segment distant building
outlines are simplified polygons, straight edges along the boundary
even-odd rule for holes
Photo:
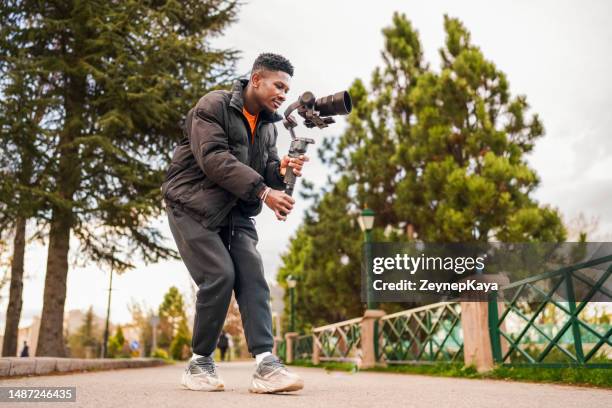
[[[35,316],[29,325],[18,328],[18,336],[16,356],[19,356],[23,347],[23,342],[26,341],[29,347],[29,356],[35,356],[40,325],[40,317]],[[0,355],[1,355],[3,344],[3,335],[0,335]]]
[[[29,324],[18,328],[18,347],[16,356],[19,356],[25,340],[29,346],[29,356],[35,356],[37,348],[38,338],[41,320],[39,316],[34,316]],[[83,324],[87,311],[83,311],[74,309],[65,313],[64,318],[64,335],[66,336],[75,333]],[[105,322],[104,318],[98,316],[94,314],[93,323],[99,330],[103,331]],[[0,335],[0,354],[2,350],[3,340],[3,335]],[[110,324],[109,330],[113,335],[114,325]]]

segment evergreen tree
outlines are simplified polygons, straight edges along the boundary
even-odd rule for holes
[[[212,49],[207,41],[236,19],[237,4],[235,0],[135,1],[110,2],[97,0],[60,2],[9,0],[0,5],[0,52],[3,56],[31,62],[30,70],[36,74],[32,89],[45,89],[44,95],[34,98],[32,103],[44,101],[46,108],[41,125],[49,165],[44,182],[36,186],[36,194],[44,199],[45,216],[49,224],[49,243],[43,309],[37,355],[63,356],[62,326],[71,235],[80,240],[82,260],[110,263],[118,270],[130,268],[136,254],[147,263],[177,254],[163,245],[161,234],[151,226],[151,220],[161,214],[160,187],[166,165],[181,134],[178,123],[197,99],[208,91],[224,84],[232,75],[236,52]],[[111,252],[113,245],[121,250]]]
[[[24,268],[25,246],[26,220],[24,217],[19,217],[15,223],[15,230],[13,242],[13,254],[11,262],[10,275],[9,300],[7,307],[2,350],[2,356],[15,356],[17,353],[18,327],[20,319],[22,306],[23,278]]]
[[[160,320],[159,325],[159,329],[160,335],[158,341],[158,347],[169,347],[176,336],[182,324],[187,323],[183,297],[176,287],[172,286],[164,296],[163,302],[159,305],[158,314]]]
[[[114,336],[109,337],[108,353],[111,358],[119,357],[124,357],[123,352],[124,347],[126,342],[122,329],[121,325],[118,325]]]
[[[544,128],[537,114],[527,115],[528,106],[525,95],[511,96],[507,77],[491,62],[485,59],[479,48],[471,44],[469,33],[457,19],[445,17],[446,43],[440,51],[442,65],[440,73],[428,72],[419,78],[415,87],[407,96],[413,108],[413,126],[401,135],[402,140],[395,158],[404,175],[398,184],[396,209],[399,216],[414,225],[414,229],[424,241],[460,242],[497,240],[515,242],[535,241],[556,242],[565,240],[565,230],[557,211],[545,206],[541,206],[529,196],[538,185],[537,175],[526,163],[525,154],[532,150],[535,140],[544,134]]]
[[[25,51],[17,49],[10,52],[0,65],[0,71],[4,79],[0,82],[0,154],[0,230],[13,232],[13,252],[11,264],[9,300],[7,310],[2,352],[4,356],[16,356],[18,327],[21,314],[27,219],[42,215],[43,201],[35,191],[44,184],[50,158],[45,155],[48,144],[40,124],[49,108],[45,95],[48,91],[47,87],[38,85],[31,60],[24,58]],[[0,41],[5,42],[4,36]]]
[[[536,140],[544,134],[544,128],[537,114],[529,115],[526,96],[511,96],[507,77],[471,43],[469,33],[459,20],[444,16],[446,40],[440,52],[442,63],[437,73],[423,59],[423,50],[417,33],[405,16],[395,13],[392,25],[384,30],[383,66],[374,70],[369,91],[360,79],[355,80],[349,91],[353,100],[353,111],[348,118],[348,127],[340,138],[326,139],[318,155],[338,174],[318,198],[311,188],[305,195],[315,199],[303,225],[293,238],[278,277],[280,284],[290,273],[301,280],[298,290],[298,327],[314,324],[328,323],[361,315],[360,278],[363,236],[355,221],[358,210],[366,207],[376,211],[374,240],[440,242],[500,241],[519,242],[533,241],[558,242],[565,240],[566,233],[557,210],[538,204],[531,196],[539,181],[536,174],[526,163],[525,155],[531,151]],[[387,311],[396,311],[400,304],[382,304]],[[346,254],[347,264],[340,262]]]
[[[125,344],[125,338],[122,329],[123,328],[119,325],[116,330],[115,337],[119,345],[122,346]]]
[[[94,324],[94,320],[93,307],[90,306],[85,316],[83,324],[77,333],[81,340],[82,345],[87,346],[96,346],[99,338],[98,327]]]
[[[170,345],[169,350],[169,354],[172,359],[177,360],[183,360],[191,356],[191,353],[189,352],[191,344],[191,334],[187,325],[186,319],[182,319],[179,324],[176,334],[173,339]]]
[[[151,323],[151,320],[154,314],[152,310],[136,302],[132,302],[128,307],[131,313],[134,324],[139,328],[140,334],[139,338],[144,357],[145,356],[149,356],[151,353],[153,330]]]
[[[100,339],[100,328],[95,324],[94,319],[93,307],[90,307],[87,311],[83,319],[83,323],[79,328],[76,333],[68,336],[68,345],[69,345],[72,357],[84,357],[87,355],[86,350],[88,348],[96,354],[101,344]]]
[[[316,220],[312,219],[308,220],[300,227],[291,241],[289,251],[282,256],[283,263],[277,276],[278,283],[285,289],[285,317],[289,320],[290,313],[289,290],[286,284],[286,279],[290,274],[298,280],[295,290],[295,317],[296,331],[305,332],[310,328],[360,315],[362,310],[359,300],[360,282],[359,276],[361,243],[361,231],[346,215],[346,211],[350,204],[350,199],[347,193],[347,185],[340,182],[322,197],[315,210]],[[342,261],[343,257],[348,257],[348,263]]]
[[[4,287],[8,284],[10,279],[8,271],[9,262],[6,260],[7,246],[5,242],[2,237],[1,230],[0,232],[0,293],[2,293]],[[0,294],[0,301],[3,301],[2,297]]]

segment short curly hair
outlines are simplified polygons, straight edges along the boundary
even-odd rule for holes
[[[255,59],[252,69],[252,73],[260,69],[264,69],[272,71],[282,71],[288,74],[292,77],[294,72],[294,68],[288,59],[280,55],[271,53],[262,53]]]

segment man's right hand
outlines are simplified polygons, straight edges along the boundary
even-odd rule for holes
[[[288,215],[292,209],[295,201],[292,197],[282,191],[278,190],[271,189],[266,198],[265,203],[269,208],[273,210],[278,220],[285,221]]]

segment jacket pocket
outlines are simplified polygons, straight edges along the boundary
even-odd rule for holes
[[[180,197],[180,202],[185,208],[202,216],[202,222],[205,227],[210,227],[217,218],[220,213],[222,213],[231,202],[233,196],[227,191],[217,186],[207,186],[210,180],[206,179]]]

